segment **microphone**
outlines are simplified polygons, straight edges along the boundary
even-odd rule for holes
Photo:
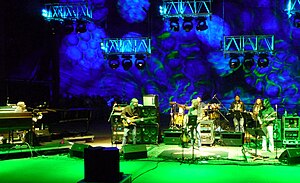
[[[216,95],[215,93],[212,98],[213,100],[216,96]]]

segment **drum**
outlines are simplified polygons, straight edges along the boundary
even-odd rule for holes
[[[210,113],[209,114],[209,119],[211,120],[220,119],[220,114],[218,112],[214,111]]]
[[[179,107],[179,109],[178,113],[174,115],[174,124],[177,126],[181,127],[183,125],[184,119],[184,109],[185,108]]]

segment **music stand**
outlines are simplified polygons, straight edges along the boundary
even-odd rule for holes
[[[197,130],[195,130],[197,125],[197,117],[199,116],[195,115],[188,115],[188,121],[187,126],[191,126],[191,138],[193,142],[192,145],[192,160],[194,163],[194,149],[195,139],[194,135],[195,136],[194,132],[196,131],[197,134]]]
[[[257,157],[258,139],[257,137],[260,136],[266,136],[266,135],[262,130],[261,128],[247,128],[247,131],[253,136],[255,136],[255,142],[256,146],[255,151],[255,156]]]

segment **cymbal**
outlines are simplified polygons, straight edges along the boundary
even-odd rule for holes
[[[172,101],[168,103],[171,105],[173,105],[177,103]]]

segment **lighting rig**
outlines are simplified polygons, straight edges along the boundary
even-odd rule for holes
[[[243,63],[246,68],[246,69],[250,69],[254,64],[254,55],[258,55],[259,59],[258,59],[257,63],[259,67],[263,68],[268,66],[269,62],[268,56],[274,54],[275,50],[274,46],[275,42],[274,35],[241,35],[237,36],[224,36],[223,45],[223,53],[225,57],[229,55],[230,56],[230,60],[229,62],[230,68],[235,69],[239,67],[241,62],[240,63],[239,57],[243,56],[245,58],[244,59]]]
[[[77,3],[51,3],[45,4],[45,6],[43,10],[42,11],[42,16],[43,16],[45,20],[57,25],[57,22],[64,26],[66,34],[67,33],[68,34],[74,31],[74,27],[76,27],[76,29],[75,29],[77,33],[82,33],[86,31],[86,23],[91,22],[93,21],[92,16],[92,5],[87,2],[79,2]],[[56,27],[51,28],[54,30],[55,28]]]
[[[300,0],[288,0],[287,4],[287,8],[284,10],[287,12],[288,16],[292,21],[294,27],[299,28],[300,28]]]
[[[134,65],[140,70],[144,69],[146,62],[145,63],[146,56],[150,55],[151,53],[151,39],[147,37],[142,37],[140,38],[108,38],[102,39],[101,43],[100,43],[103,53],[107,59],[109,63],[109,65],[112,69],[116,69],[118,68],[120,64],[120,60],[122,60],[122,65],[124,70],[129,70],[133,64],[132,63],[132,58],[135,57],[135,63]]]
[[[206,24],[206,21],[207,17],[211,17],[212,13],[211,12],[212,0],[163,0],[162,4],[159,8],[160,14],[163,18],[164,20],[169,22],[170,24],[170,29],[173,31],[179,31],[179,19],[182,19],[183,23],[182,24],[183,29],[187,32],[191,31],[193,27],[194,23],[192,22],[196,22],[196,30],[199,31],[203,31],[209,28]]]

